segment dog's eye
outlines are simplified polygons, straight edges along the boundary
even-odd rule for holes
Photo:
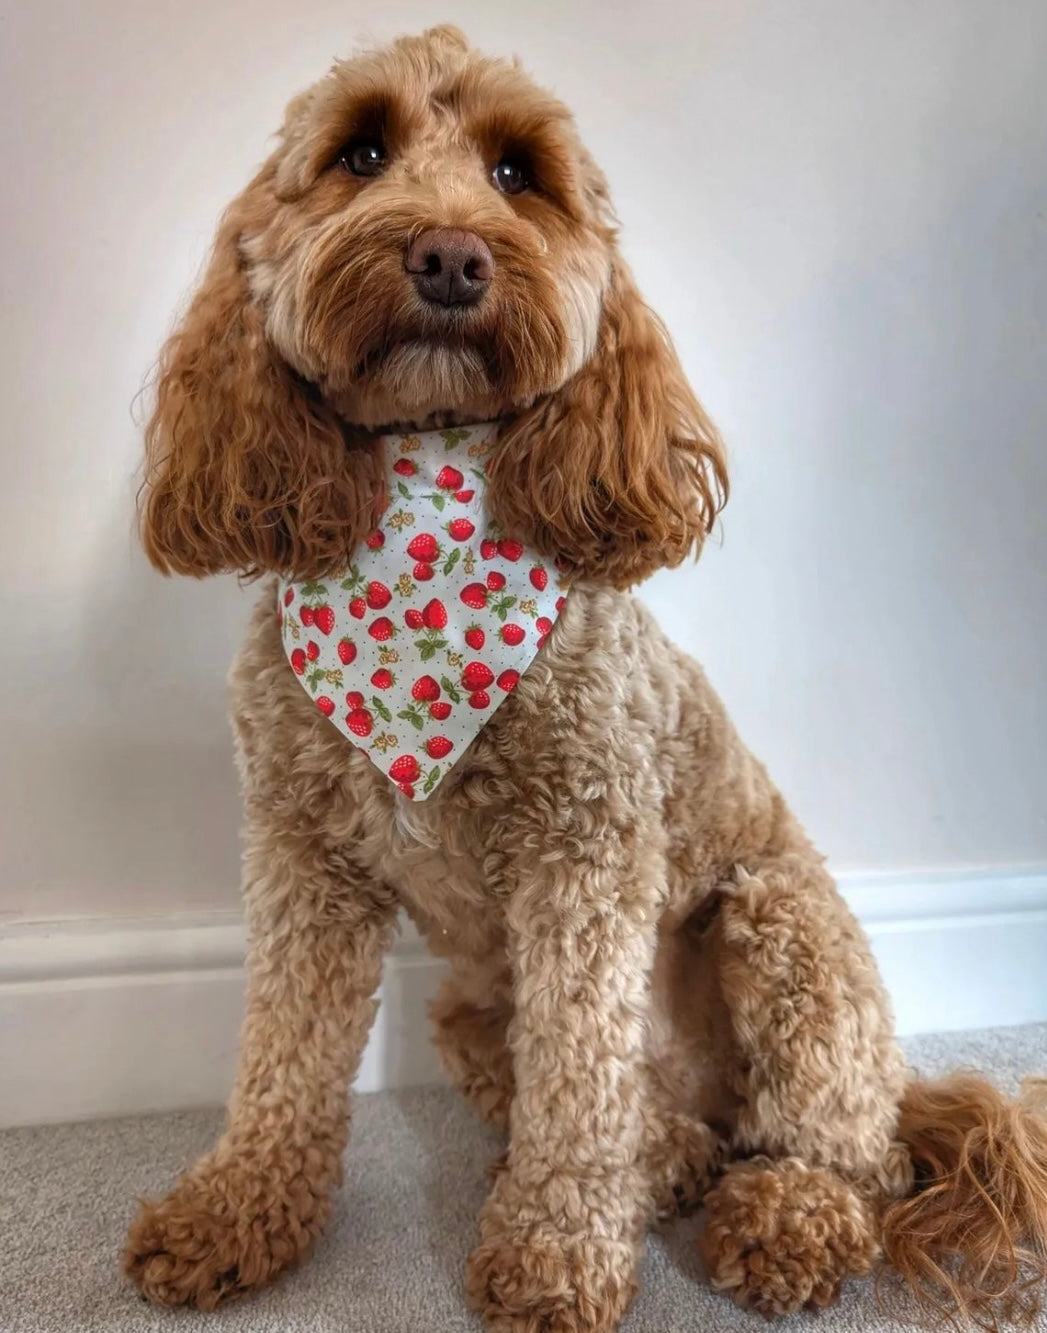
[[[338,161],[352,174],[363,177],[372,177],[380,174],[388,163],[384,147],[379,142],[359,142],[348,146],[342,153]]]
[[[508,194],[518,194],[530,188],[531,182],[526,165],[518,159],[507,157],[500,160],[493,169],[493,178],[494,185],[502,192]]]

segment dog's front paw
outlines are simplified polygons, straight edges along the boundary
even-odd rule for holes
[[[576,1240],[544,1234],[525,1238],[487,1236],[469,1258],[467,1284],[471,1304],[483,1314],[492,1333],[614,1333],[636,1290],[634,1249],[630,1244],[584,1238]]]
[[[208,1311],[223,1301],[264,1285],[306,1253],[331,1211],[325,1183],[300,1171],[288,1172],[286,1164],[242,1163],[234,1159],[224,1163],[202,1162],[159,1203],[144,1203],[129,1232],[123,1258],[123,1269],[149,1300],[161,1305],[191,1305]]]

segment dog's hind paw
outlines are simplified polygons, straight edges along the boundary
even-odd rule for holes
[[[795,1159],[776,1161],[758,1159],[733,1165],[705,1198],[706,1220],[701,1249],[714,1289],[730,1293],[738,1304],[768,1316],[788,1314],[806,1307],[823,1307],[834,1301],[845,1278],[868,1274],[879,1250],[869,1208],[847,1182],[829,1170],[810,1168]]]

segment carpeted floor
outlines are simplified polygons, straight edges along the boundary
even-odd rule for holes
[[[157,1192],[211,1143],[222,1118],[216,1111],[198,1111],[0,1133],[0,1333],[203,1333],[480,1333],[481,1324],[465,1309],[462,1273],[486,1187],[485,1167],[499,1148],[497,1136],[480,1126],[459,1096],[439,1087],[361,1097],[357,1107],[345,1181],[330,1229],[310,1262],[266,1292],[212,1315],[156,1310],[140,1301],[118,1272],[117,1257],[135,1196]],[[623,1327],[623,1333],[689,1333],[710,1329],[759,1333],[764,1321],[737,1310],[704,1286],[695,1248],[698,1219],[687,1219],[652,1237],[643,1272],[643,1289]],[[912,1064],[928,1074],[963,1066],[987,1069],[1002,1086],[1013,1088],[1027,1072],[1047,1072],[1047,1024],[1030,1027],[915,1039],[906,1044]],[[913,1328],[912,1315],[895,1301],[889,1314],[878,1306],[871,1282],[851,1284],[831,1311],[782,1320],[782,1333],[830,1333]]]

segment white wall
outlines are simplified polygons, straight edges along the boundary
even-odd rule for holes
[[[452,18],[489,50],[515,51],[572,105],[616,192],[628,253],[731,445],[735,485],[722,544],[695,568],[658,577],[644,593],[675,637],[703,659],[746,734],[840,869],[1047,862],[1047,585],[1047,265],[1047,87],[1042,76],[1047,9],[1039,0],[879,0],[579,3],[385,3],[376,23],[370,6],[325,0],[186,0],[163,4],[42,0],[7,10],[1,27],[0,400],[3,518],[0,530],[0,918],[234,905],[237,805],[224,717],[223,681],[247,608],[234,582],[164,582],[147,569],[132,541],[132,476],[141,446],[129,406],[206,250],[217,213],[262,156],[285,100],[358,42]]]

